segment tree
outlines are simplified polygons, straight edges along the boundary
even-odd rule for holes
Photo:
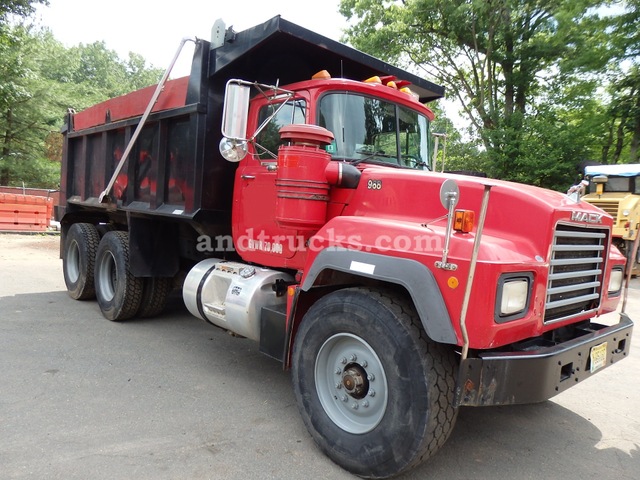
[[[640,140],[640,70],[638,66],[633,66],[626,74],[620,73],[612,80],[608,90],[611,100],[606,109],[608,116],[605,130],[606,134],[602,147],[601,163],[638,163],[638,148]]]
[[[437,135],[444,135],[444,139],[441,139],[438,143],[438,150],[436,158],[435,170],[440,172],[443,168],[443,159],[444,161],[444,170],[449,171],[460,171],[482,173],[487,172],[487,157],[480,144],[477,140],[471,139],[463,139],[462,133],[447,116],[445,111],[436,103],[429,105],[435,115],[435,119],[431,126],[432,132]],[[435,140],[432,145],[435,146]]]
[[[38,130],[41,124],[39,120],[40,115],[29,106],[33,101],[34,86],[32,82],[34,75],[30,61],[30,55],[35,46],[25,29],[19,28],[10,29],[3,28],[4,34],[0,36],[0,54],[4,61],[0,69],[0,136],[2,142],[0,146],[0,184],[9,184],[11,180],[11,174],[13,170],[23,171],[22,167],[24,163],[33,160],[29,153],[37,147]]]
[[[603,161],[613,163],[626,160],[630,163],[638,163],[640,156],[640,29],[640,0],[627,0],[624,4],[625,9],[621,14],[611,19],[611,42],[614,49],[612,75],[613,77],[609,91],[612,99],[609,107],[610,121],[608,142],[605,146],[607,156],[603,155]],[[627,155],[622,155],[625,148],[629,149]],[[612,155],[608,154],[613,146]]]
[[[19,25],[0,27],[4,34],[0,36],[0,57],[4,60],[0,65],[0,184],[20,184],[24,182],[32,186],[55,188],[59,182],[61,151],[61,140],[60,127],[69,108],[80,110],[108,98],[157,82],[161,75],[161,70],[146,67],[144,58],[132,53],[127,61],[120,60],[115,52],[108,50],[103,41],[67,49],[47,30],[37,30],[31,27]]]
[[[29,17],[34,11],[34,4],[39,4],[48,5],[48,0],[0,0],[0,25],[6,20],[8,16],[12,15],[20,17]]]
[[[398,62],[433,74],[459,102],[474,132],[481,140],[488,159],[486,165],[491,176],[537,184],[539,162],[534,166],[530,165],[531,152],[543,139],[549,146],[549,126],[558,124],[558,118],[551,117],[541,132],[534,132],[534,128],[543,127],[545,115],[551,111],[547,106],[549,89],[559,82],[579,80],[575,74],[604,68],[609,58],[604,25],[594,9],[605,2],[596,0],[406,0],[399,2],[380,2],[376,0],[341,0],[341,12],[349,19],[356,17],[357,21],[347,32],[346,38],[358,48],[390,61]],[[553,162],[550,176],[556,183],[561,172]]]

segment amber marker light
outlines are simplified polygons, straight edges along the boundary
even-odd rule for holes
[[[321,80],[331,79],[331,76],[327,70],[321,70],[312,76],[312,79],[314,80],[323,79]]]
[[[474,225],[475,215],[474,211],[470,210],[456,210],[454,213],[454,221],[453,230],[463,233],[468,233],[472,231]]]
[[[450,277],[447,281],[448,286],[453,289],[457,288],[459,284],[459,280],[455,277]]]
[[[400,88],[400,91],[406,94],[416,101],[419,101],[419,95],[411,90],[411,89],[407,87],[402,87],[404,88]]]

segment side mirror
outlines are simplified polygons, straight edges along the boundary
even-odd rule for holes
[[[440,198],[442,206],[448,211],[448,218],[445,241],[443,252],[442,260],[435,263],[436,268],[452,271],[457,270],[457,265],[448,262],[448,256],[451,236],[453,232],[454,210],[460,199],[460,191],[457,182],[452,179],[448,179],[443,182],[440,191]]]
[[[239,83],[237,80],[230,80],[226,85],[223,110],[222,133],[223,136],[231,139],[246,141],[246,131],[247,127],[250,93],[251,89],[249,85]]]
[[[233,162],[238,162],[244,158],[248,151],[248,143],[253,142],[256,136],[273,118],[289,99],[293,96],[293,92],[281,89],[277,86],[273,86],[256,83],[252,83],[237,79],[231,79],[226,83],[221,130],[222,138],[219,147],[221,155],[227,160]],[[274,113],[265,120],[252,135],[247,135],[247,130],[250,98],[252,88],[256,89],[270,100],[282,96],[281,103]]]
[[[222,139],[219,146],[221,155],[227,160],[231,162],[237,162],[241,160],[246,156],[247,150],[246,132],[247,126],[250,95],[250,86],[241,81],[233,80],[229,80],[226,86],[223,109],[222,128]]]

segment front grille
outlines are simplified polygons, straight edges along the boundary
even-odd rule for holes
[[[605,242],[607,238],[606,230],[580,228],[566,225],[558,225],[554,235],[554,240],[552,249],[544,318],[545,323],[563,320],[581,314],[596,310],[599,305],[604,266]]]
[[[614,225],[616,224],[617,220],[617,215],[619,204],[617,200],[612,201],[600,200],[589,200],[589,203],[603,210],[607,213],[613,217]]]

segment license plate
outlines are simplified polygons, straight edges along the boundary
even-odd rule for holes
[[[591,373],[592,373],[605,366],[606,362],[607,352],[607,342],[591,347],[590,356],[590,369]]]

